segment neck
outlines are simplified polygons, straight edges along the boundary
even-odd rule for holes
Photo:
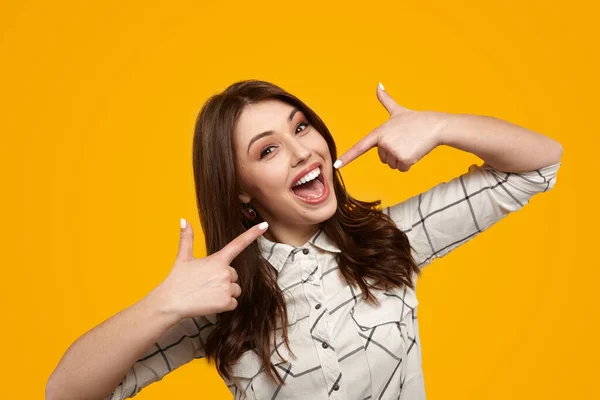
[[[290,225],[270,224],[268,229],[264,234],[265,238],[273,242],[281,243],[291,245],[297,247],[303,246],[320,228],[321,224],[309,225]]]

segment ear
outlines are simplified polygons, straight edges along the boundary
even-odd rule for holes
[[[238,192],[238,197],[242,203],[246,203],[250,202],[251,198],[248,194],[244,192],[240,192],[239,194]]]

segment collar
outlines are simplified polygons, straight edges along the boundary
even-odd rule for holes
[[[262,235],[258,237],[257,241],[259,246],[259,249],[265,259],[279,272],[291,254],[299,251],[304,248],[316,247],[328,252],[337,253],[342,252],[339,248],[324,231],[321,227],[303,246],[299,247],[283,243],[275,242],[269,240]]]

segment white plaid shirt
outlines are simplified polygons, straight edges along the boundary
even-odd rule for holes
[[[278,350],[287,362],[282,361],[273,348],[271,359],[283,378],[284,385],[275,384],[268,380],[257,354],[252,350],[246,351],[233,368],[235,380],[226,383],[235,399],[269,399],[308,398],[313,400],[328,399],[425,399],[425,392],[417,314],[418,302],[415,291],[409,288],[373,292],[380,302],[380,307],[371,305],[362,299],[360,289],[347,285],[339,273],[335,255],[341,251],[321,229],[303,247],[271,242],[263,236],[257,238],[261,253],[278,272],[278,283],[285,294],[289,321],[288,333],[295,360],[282,343],[282,330],[277,331]],[[506,216],[527,204],[532,196],[553,188],[560,163],[525,173],[508,173],[499,171],[486,164],[469,166],[468,172],[447,182],[440,183],[429,190],[383,210],[409,238],[412,254],[420,269],[473,238]],[[215,315],[204,317],[187,318],[170,328],[147,353],[132,366],[121,383],[107,399],[123,399],[134,396],[144,387],[184,364],[205,355],[203,346],[216,321]],[[415,287],[417,274],[412,273]]]

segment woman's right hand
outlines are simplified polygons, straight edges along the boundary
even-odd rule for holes
[[[194,234],[191,225],[186,220],[185,227],[180,232],[180,238],[179,249],[175,263],[169,275],[153,292],[163,301],[167,301],[165,308],[176,314],[179,319],[190,317],[204,316],[232,310],[236,308],[238,304],[236,299],[241,293],[241,288],[236,282],[238,278],[237,272],[230,265],[234,258],[238,255],[264,232],[269,225],[265,222],[254,226],[234,239],[220,250],[204,258],[193,258],[193,244]]]

